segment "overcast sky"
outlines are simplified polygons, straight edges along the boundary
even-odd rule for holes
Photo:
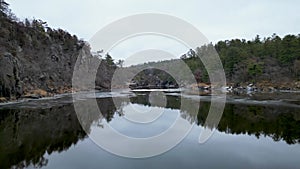
[[[7,0],[13,12],[21,19],[28,18],[32,18],[41,19],[47,22],[49,26],[56,28],[61,28],[68,31],[73,34],[88,41],[96,32],[109,23],[123,17],[138,13],[155,12],[172,15],[181,18],[197,27],[210,41],[215,42],[228,39],[237,38],[252,39],[258,34],[263,37],[270,36],[275,33],[281,36],[288,34],[300,34],[300,1],[294,0],[201,0],[83,0],[50,0],[46,1],[42,0]]]

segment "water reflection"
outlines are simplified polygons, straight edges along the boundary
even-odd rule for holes
[[[91,132],[92,126],[103,127],[100,121],[105,120],[115,126],[118,131],[134,136],[147,136],[145,135],[134,135],[139,132],[131,126],[126,129],[122,124],[121,120],[125,114],[126,106],[132,104],[144,107],[146,109],[150,107],[149,98],[147,93],[140,93],[128,100],[120,98],[114,103],[112,98],[98,98],[97,102],[102,113],[96,112],[91,112],[79,117],[85,119],[85,124],[81,127],[78,121],[72,104],[68,104],[43,108],[19,108],[15,107],[0,109],[0,168],[8,168],[12,167],[21,168],[31,165],[38,167],[47,165],[48,161],[45,157],[45,153],[50,154],[54,152],[60,152],[68,150],[71,146],[77,144],[79,140],[85,139],[86,135],[82,128],[87,129]],[[299,108],[295,107],[271,106],[239,104],[226,104],[225,110],[218,126],[217,130],[226,134],[249,135],[259,138],[264,137],[268,137],[275,141],[283,140],[288,144],[300,144],[300,117]],[[177,111],[180,109],[180,99],[186,99],[187,105],[180,111],[180,116],[191,124],[195,123],[203,127],[211,103],[207,101],[201,102],[199,113],[191,113],[190,109],[193,109],[196,101],[188,98],[180,98],[180,96],[167,96],[166,109]],[[152,135],[154,135],[163,130],[170,124],[165,117],[165,124],[162,120],[156,128],[148,128],[149,132],[142,132]],[[125,133],[130,129],[134,131],[130,133]],[[214,126],[205,126],[209,128]],[[143,131],[147,131],[144,127]]]
[[[226,106],[222,119],[219,124],[218,129],[220,131],[233,134],[243,134],[254,135],[258,138],[263,136],[267,136],[271,137],[275,141],[284,140],[287,144],[291,144],[300,143],[300,112],[298,108],[278,107],[253,106],[253,105],[248,106],[246,105],[236,105],[230,104]],[[201,121],[199,121],[202,125]],[[198,115],[201,116],[201,114]]]
[[[254,135],[258,138],[262,136],[267,136],[271,137],[275,141],[284,140],[287,144],[291,144],[300,143],[300,109],[297,107],[275,106],[269,105],[264,106],[260,105],[234,104],[226,104],[224,112],[220,122],[217,127],[219,131],[232,134],[243,134]],[[189,110],[195,105],[195,101],[189,99],[184,103],[190,103],[189,105],[184,107],[181,111],[183,112],[181,116],[192,123],[195,122],[199,125],[204,126],[206,118],[208,114],[210,106],[210,102],[204,101],[200,103],[200,108],[198,114],[191,114]],[[180,107],[180,100],[179,96],[168,96],[168,103],[166,108],[179,109]],[[131,99],[131,102],[141,104],[148,105],[147,98],[145,95],[140,95],[136,97]],[[215,127],[213,126],[205,126],[206,127]],[[186,97],[181,99],[187,99]]]
[[[68,105],[64,106],[56,107],[45,109],[4,109],[0,110],[0,168],[9,168],[13,166],[16,168],[21,168],[31,165],[38,167],[46,166],[49,161],[43,157],[46,152],[50,154],[55,151],[60,152],[68,149],[72,145],[76,144],[81,139],[85,138],[86,134],[81,127],[74,112],[72,105]]]

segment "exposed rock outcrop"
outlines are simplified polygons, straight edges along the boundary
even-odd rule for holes
[[[15,18],[13,14],[9,13],[6,5],[6,8],[0,8],[0,95],[1,101],[19,99],[17,98],[24,97],[37,98],[45,96],[50,96],[56,93],[72,92],[72,80],[73,72],[76,61],[81,53],[84,53],[84,57],[91,62],[96,59],[100,60],[92,55],[88,44],[82,40],[79,40],[75,35],[71,35],[67,32],[61,29],[52,29],[43,21],[34,19],[30,21],[26,19],[22,22]],[[110,79],[115,68],[107,64],[105,60],[104,60],[96,71],[98,71],[96,81],[96,85],[98,89],[106,89],[110,88]]]
[[[23,92],[22,85],[20,79],[20,63],[19,59],[13,56],[9,53],[5,53],[2,55],[0,55],[0,70],[1,68],[0,75],[0,96],[3,97],[8,97],[10,98],[14,96],[16,97],[20,97],[21,96]]]

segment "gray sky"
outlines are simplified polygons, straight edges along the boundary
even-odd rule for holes
[[[61,28],[68,31],[73,34],[88,41],[94,34],[104,26],[120,18],[134,14],[149,12],[155,12],[172,15],[183,19],[197,27],[210,41],[215,42],[228,39],[237,38],[252,39],[258,34],[263,37],[270,36],[275,33],[281,36],[288,34],[300,34],[300,16],[299,12],[300,6],[300,1],[294,0],[201,0],[109,0],[50,0],[46,1],[42,0],[7,0],[13,12],[21,19],[28,18],[32,18],[41,19],[47,22],[49,26],[56,28]]]

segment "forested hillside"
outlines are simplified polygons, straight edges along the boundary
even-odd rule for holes
[[[48,26],[46,22],[38,19],[26,19],[21,21],[10,11],[9,6],[6,2],[0,0],[0,102],[7,100],[17,99],[21,97],[28,97],[37,98],[43,96],[50,96],[56,93],[70,92],[72,89],[72,77],[75,63],[78,58],[80,51],[84,51],[89,59],[96,59],[92,55],[88,44],[84,41],[79,39],[76,35],[72,35],[61,29],[54,29]],[[274,33],[271,37],[261,38],[257,36],[252,40],[236,39],[216,42],[216,44],[209,44],[189,51],[180,57],[191,70],[197,82],[209,83],[209,78],[204,66],[199,59],[204,55],[209,54],[211,50],[216,50],[221,58],[226,75],[228,85],[237,86],[244,86],[250,83],[254,83],[257,87],[272,87],[280,89],[300,89],[300,35],[287,35],[281,38]],[[177,86],[177,84],[171,76],[158,70],[144,71],[139,74],[132,80],[138,84],[148,85],[173,86]],[[110,55],[108,53],[99,67],[96,80],[97,89],[109,89],[111,85],[111,78],[118,64],[122,65],[121,59],[116,65]],[[188,75],[179,67],[181,59],[174,59],[176,60],[156,62],[133,66],[125,69],[137,70],[142,69],[156,65],[160,65],[182,77],[183,83],[188,84],[188,79],[184,79]]]
[[[251,41],[242,40],[238,39],[234,39],[229,41],[220,41],[214,46],[218,53],[222,61],[226,73],[227,81],[237,83],[240,82],[257,82],[261,81],[280,82],[287,82],[298,81],[300,76],[300,35],[286,35],[285,37],[281,38],[275,34],[270,37],[266,37],[262,41],[258,35]],[[201,51],[206,49],[203,47],[196,49],[196,53],[201,56]]]
[[[198,82],[209,83],[209,78],[204,66],[200,59],[204,55],[208,55],[212,50],[216,50],[220,57],[224,68],[228,85],[238,86],[253,83],[260,87],[273,87],[283,89],[300,89],[300,35],[287,35],[282,38],[274,34],[272,36],[261,39],[258,35],[252,40],[247,41],[244,39],[236,39],[220,41],[215,44],[210,44],[199,47],[192,51],[192,49],[180,57],[190,68]],[[181,73],[181,69],[177,66],[179,61],[175,59],[175,60],[147,63],[143,65],[138,65],[130,67],[129,69],[135,69],[148,67],[152,67],[155,65],[159,65],[164,67],[168,70],[177,69],[179,74]],[[147,77],[137,77],[135,79],[144,79]],[[180,76],[184,77],[186,75],[183,74]]]

